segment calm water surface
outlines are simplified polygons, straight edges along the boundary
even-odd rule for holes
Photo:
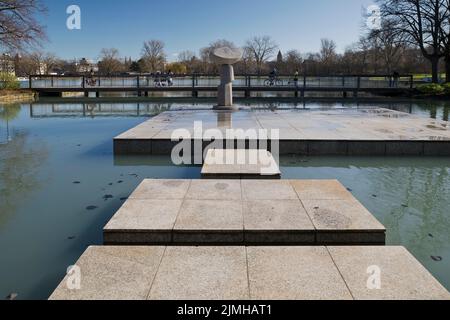
[[[12,293],[19,293],[18,299],[46,299],[63,277],[68,266],[74,263],[88,246],[102,243],[102,228],[143,178],[199,178],[201,169],[197,167],[174,167],[166,157],[114,157],[112,153],[112,138],[161,111],[189,106],[199,108],[208,107],[202,104],[193,106],[188,103],[142,103],[77,104],[52,103],[29,104],[0,107],[0,300]],[[308,158],[291,156],[280,159],[283,178],[324,178],[338,179],[388,228],[388,244],[405,246],[450,290],[450,162],[448,158],[342,158],[336,157]],[[449,106],[438,104],[423,104],[389,104],[389,107],[423,116],[448,120]],[[281,108],[343,107],[342,104],[318,104],[296,105],[271,103],[254,107]]]

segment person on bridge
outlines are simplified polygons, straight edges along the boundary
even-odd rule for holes
[[[396,70],[393,74],[393,87],[397,88],[399,83],[400,75]]]
[[[278,74],[278,70],[276,68],[272,68],[274,69],[270,72],[269,77],[272,80],[276,79]]]
[[[294,80],[293,78],[295,86],[298,87],[299,76],[299,72],[298,69],[297,69],[294,74]]]

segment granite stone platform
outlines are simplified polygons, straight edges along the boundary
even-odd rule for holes
[[[71,278],[66,277],[52,294],[49,300],[251,300],[428,300],[450,300],[450,294],[404,247],[322,247],[239,247],[124,247],[104,246],[102,247],[89,247],[76,263],[81,275],[79,289],[70,289]],[[375,283],[372,279],[374,268],[378,270]]]
[[[149,179],[142,182],[104,228],[104,243],[108,245],[261,245],[269,244],[274,245],[385,245],[385,227],[379,222],[336,180],[153,180]]]
[[[269,151],[265,150],[255,150],[234,149],[230,150],[216,149],[209,149],[207,155],[201,173],[203,179],[281,179],[281,173],[277,162]]]
[[[227,129],[256,130],[279,130],[278,144],[280,155],[294,154],[315,156],[319,155],[372,156],[450,156],[450,123],[381,108],[366,108],[346,109],[318,110],[243,110],[236,112],[205,110],[182,110],[165,112],[121,134],[114,139],[114,154],[119,155],[136,154],[171,155],[173,148],[179,142],[172,142],[172,136],[175,130],[184,129],[185,134],[177,135],[183,137],[186,143],[190,143],[192,153],[198,143],[205,151],[213,140],[207,130],[212,129],[223,133],[223,138],[218,140],[223,145],[215,148],[230,149],[224,145],[238,147],[261,141],[261,135],[256,138],[250,134],[238,138],[225,136]],[[268,132],[269,143],[260,144],[255,148],[272,150],[276,148],[273,144],[275,140]],[[203,132],[198,137],[194,133],[194,122],[201,122]]]

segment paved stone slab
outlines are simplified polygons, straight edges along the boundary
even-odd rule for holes
[[[231,177],[235,179],[281,179],[281,174],[278,165],[271,153],[266,150],[251,150],[237,149],[239,150],[209,149],[201,173],[203,178],[207,179],[211,179]]]
[[[294,180],[291,182],[300,199],[305,200],[341,200],[353,198],[352,194],[337,180]]]
[[[242,198],[241,185],[240,181],[232,180],[192,180],[189,190],[186,196],[186,199],[193,200],[229,200],[227,201],[236,200],[241,200]]]
[[[231,113],[208,110],[177,111],[165,112],[122,134],[114,139],[115,154],[159,154],[170,155],[175,143],[170,140],[174,130],[182,128],[192,133],[195,121],[203,121],[203,129],[217,129],[224,133],[226,129],[240,129],[244,130],[253,129],[279,129],[280,145],[280,154],[319,155],[378,155],[385,156],[408,155],[448,155],[450,148],[450,126],[448,122],[422,118],[418,116],[380,108],[360,108],[356,109],[322,110],[280,110],[276,111],[262,110],[242,110],[238,112]],[[208,146],[208,135],[205,131],[203,139]]]
[[[114,299],[145,300],[228,300],[269,299],[273,300],[288,299],[312,300],[385,299],[450,299],[450,295],[404,248],[398,247],[272,247],[246,247],[242,246],[226,247],[137,247],[105,246],[103,247],[89,247],[76,264],[81,273],[80,288],[71,290],[67,285],[69,278],[65,278],[50,297],[51,300],[110,300]],[[367,284],[372,274],[367,273],[368,267],[379,266],[381,271],[381,289],[368,289]]]
[[[252,299],[261,300],[349,300],[353,298],[352,297],[326,249],[322,247],[247,247],[250,293]]]
[[[443,299],[450,300],[450,294],[404,247],[329,247],[329,251],[355,299],[360,300],[428,300]],[[379,268],[381,283],[380,289],[369,289],[367,284],[370,275],[374,272],[374,268]],[[370,281],[370,288],[374,288],[374,282]]]
[[[262,181],[254,180],[242,180],[242,184],[243,194],[245,200],[297,200],[298,198],[297,194],[288,180],[276,181],[266,180]]]
[[[248,201],[244,202],[244,219],[245,243],[250,244],[254,243],[259,244],[284,244],[288,243],[297,244],[315,244],[315,229],[308,215],[302,205],[298,200],[264,200],[262,201]]]
[[[317,232],[316,240],[318,244],[328,245],[333,244],[385,244],[385,234],[386,230],[384,226],[354,198],[350,198],[345,200],[301,200],[312,221]]]
[[[244,232],[243,221],[242,204],[238,201],[208,200],[186,200],[182,207],[174,228],[173,239],[174,243],[200,243],[204,244],[211,243],[244,243]]]
[[[297,245],[364,244],[383,245],[385,241],[385,229],[338,181],[332,180],[304,181],[288,180],[144,180],[104,229],[104,244],[164,245],[183,244],[200,245],[222,244],[235,245],[250,244],[257,245]]]
[[[190,180],[161,180],[145,179],[131,195],[128,199],[140,199],[145,200],[152,199],[167,200],[171,200],[184,199],[187,192],[190,184]]]
[[[247,265],[245,248],[241,247],[168,247],[149,295],[149,299],[154,300],[248,300],[249,296],[247,276]]]
[[[172,242],[172,231],[181,208],[182,200],[149,200],[129,199],[124,204],[104,228],[104,240],[105,244],[111,243],[120,244],[129,244],[133,243],[138,244],[156,244],[160,243],[165,244]]]
[[[52,295],[49,300],[146,300],[148,296],[151,284],[155,276],[162,258],[165,248],[163,247],[123,247],[89,247],[79,260],[74,264],[79,267],[81,278],[80,289],[69,289],[68,283],[72,283],[67,275]]]

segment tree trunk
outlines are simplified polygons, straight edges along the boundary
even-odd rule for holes
[[[439,57],[431,57],[430,59],[432,71],[432,82],[435,83],[439,83]]]
[[[446,82],[449,83],[450,83],[450,56],[448,53],[445,58],[445,64],[446,78]]]

